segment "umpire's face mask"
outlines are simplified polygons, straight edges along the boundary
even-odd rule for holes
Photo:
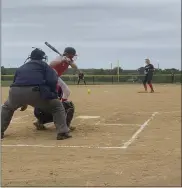
[[[48,62],[48,56],[46,54],[43,58],[44,61],[47,62]]]

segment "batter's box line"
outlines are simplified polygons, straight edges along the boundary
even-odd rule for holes
[[[112,146],[114,147],[110,146],[92,146],[84,145],[86,146],[69,145],[71,146],[67,145],[40,145],[42,144],[37,145],[21,144],[3,144],[0,146],[5,147],[29,147],[44,148],[78,148],[93,149],[122,149],[124,148],[120,147],[115,146],[117,147]]]
[[[132,124],[128,123],[108,123],[104,122],[106,121],[106,119],[102,117],[101,119],[101,116],[78,116],[74,119],[81,119],[82,121],[90,119],[98,119],[100,120],[96,121],[97,122],[93,125],[98,126],[96,125],[108,126],[141,126],[140,124],[130,123]]]
[[[140,127],[132,136],[128,141],[123,144],[122,149],[126,149],[136,140],[139,135],[145,128],[149,123],[150,122],[152,121],[157,114],[159,114],[159,112],[154,112],[150,117],[150,118],[143,123]]]
[[[69,145],[71,146],[66,145],[68,146],[62,145],[35,145],[19,144],[13,144],[15,145],[8,144],[10,145],[6,144],[3,144],[0,146],[5,147],[29,147],[46,148],[80,148],[84,149],[82,148],[89,149],[124,149],[128,148],[128,146],[132,144],[138,136],[144,129],[149,123],[158,113],[159,112],[154,112],[149,119],[144,122],[140,127],[127,142],[124,143],[123,146],[118,147],[116,146],[117,147],[107,146],[73,146]],[[100,122],[98,120],[98,122],[96,124]]]
[[[125,126],[139,126],[139,127],[142,125],[138,124],[131,124],[127,123],[129,124],[125,123],[101,123],[98,125],[107,126],[120,126],[118,127],[122,126],[120,127]]]

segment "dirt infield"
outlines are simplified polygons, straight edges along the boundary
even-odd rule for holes
[[[126,85],[116,86],[112,86],[88,86],[91,90],[91,94],[87,94],[87,87],[83,86],[71,86],[72,93],[71,98],[76,107],[76,114],[72,124],[78,128],[72,134],[74,138],[67,140],[57,141],[55,128],[53,124],[49,125],[46,131],[36,131],[32,124],[34,120],[31,107],[24,112],[17,111],[14,116],[11,125],[5,134],[5,138],[2,142],[2,186],[181,186],[181,85],[156,85],[156,89],[157,93],[138,93],[142,87],[138,85]],[[3,102],[7,98],[8,88],[2,88],[2,98]],[[85,119],[77,118],[80,116],[100,116],[99,118]]]

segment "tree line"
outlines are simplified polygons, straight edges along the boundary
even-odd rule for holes
[[[85,75],[117,75],[118,73],[118,68],[116,67],[115,67],[112,69],[81,69]],[[123,75],[130,75],[143,74],[144,72],[144,67],[141,67],[135,70],[125,70],[120,67],[119,66],[119,73]],[[175,69],[176,68],[172,68],[170,69],[157,69],[155,70],[155,74],[173,74],[171,73],[177,74],[181,74],[181,70]],[[6,68],[3,66],[1,66],[1,75],[14,75],[17,68]],[[69,68],[64,74],[67,75],[74,75],[75,73],[74,69]]]

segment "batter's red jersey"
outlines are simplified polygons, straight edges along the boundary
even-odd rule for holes
[[[60,62],[56,65],[52,65],[50,64],[51,67],[57,72],[58,76],[61,76],[68,68],[71,63],[73,63],[73,61],[72,61],[68,58],[64,56],[58,56],[51,62]]]

